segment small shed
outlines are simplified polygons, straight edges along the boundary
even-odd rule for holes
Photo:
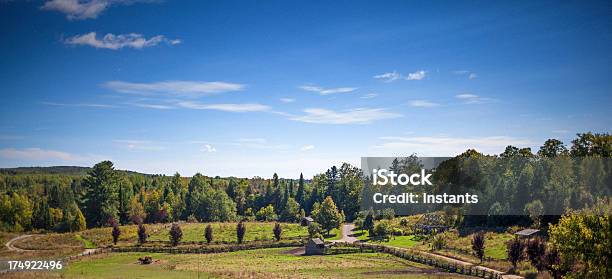
[[[309,239],[306,245],[305,250],[305,254],[308,255],[323,255],[325,252],[325,248],[326,250],[325,244],[323,240],[319,238],[311,238],[313,239]]]
[[[301,221],[301,225],[304,226],[308,226],[315,221],[314,220],[312,217],[303,217]]]
[[[523,230],[516,232],[515,235],[521,238],[530,238],[539,235],[540,230],[536,229],[523,229]]]

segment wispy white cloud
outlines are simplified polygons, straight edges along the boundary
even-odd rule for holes
[[[291,98],[281,98],[280,101],[284,103],[290,103],[295,102],[295,99]]]
[[[409,102],[409,105],[413,107],[428,108],[430,108],[440,106],[440,104],[438,103],[433,102],[425,100],[413,100]]]
[[[299,86],[300,89],[311,92],[316,92],[320,94],[321,95],[327,95],[339,93],[348,93],[357,90],[357,88],[351,87],[328,88],[326,88],[315,86],[309,85]]]
[[[41,9],[45,10],[61,12],[70,20],[74,20],[93,19],[98,17],[105,10],[114,5],[126,5],[138,2],[153,2],[150,0],[139,1],[137,0],[50,0],[45,2]]]
[[[455,96],[456,98],[461,99],[469,99],[478,98],[479,96],[473,94],[469,94],[465,93],[467,94],[459,94]]]
[[[364,99],[369,99],[374,98],[378,96],[378,94],[374,93],[369,93],[364,95],[363,95],[359,98]]]
[[[241,84],[215,81],[211,82],[199,81],[166,81],[147,83],[137,83],[121,81],[110,81],[103,84],[103,86],[110,89],[118,92],[145,95],[152,95],[160,93],[183,97],[189,97],[194,98],[217,93],[239,91],[244,89],[245,85]]]
[[[468,79],[475,79],[479,76],[475,73],[471,73],[468,75]]]
[[[381,74],[373,76],[373,78],[382,80],[385,82],[392,82],[400,79],[411,80],[421,80],[425,78],[427,74],[428,73],[424,70],[420,70],[412,73],[409,73],[405,76],[395,71]]]
[[[299,149],[302,151],[309,151],[314,149],[316,147],[313,145],[307,145],[303,146]]]
[[[408,74],[405,79],[408,80],[421,80],[425,78],[426,76],[426,71],[422,70],[421,70],[411,73]]]
[[[396,118],[401,117],[401,114],[393,113],[381,108],[376,108],[372,109],[368,108],[360,108],[343,111],[336,111],[319,108],[310,108],[303,111],[307,114],[300,116],[294,116],[289,119],[308,123],[331,124],[368,124],[380,120]]]
[[[464,152],[468,149],[475,149],[480,152],[487,154],[498,154],[502,152],[507,145],[520,146],[531,146],[534,144],[531,140],[504,136],[496,136],[472,138],[464,137],[451,137],[445,136],[423,137],[413,137],[392,136],[388,137],[381,137],[382,143],[373,147],[377,150],[382,150],[398,154],[407,154],[416,153],[421,156],[454,156]]]
[[[73,36],[63,41],[68,45],[81,45],[90,46],[96,48],[116,50],[124,48],[130,48],[139,49],[156,46],[162,43],[173,45],[180,44],[182,40],[176,39],[169,39],[162,35],[154,36],[148,39],[141,34],[133,33],[116,35],[109,33],[98,39],[96,32],[91,32],[85,34]]]
[[[185,101],[183,102],[179,102],[178,105],[182,107],[191,109],[208,110],[216,110],[230,112],[256,112],[269,111],[270,107],[265,105],[254,103],[237,103],[215,104],[206,104],[197,102]]]
[[[66,103],[46,102],[41,102],[41,104],[50,106],[54,106],[75,107],[80,107],[101,108],[115,108],[118,106],[106,104],[90,103]]]
[[[391,82],[397,80],[401,78],[401,74],[400,74],[395,71],[391,72],[389,72],[373,76],[373,78],[382,80],[385,82]]]
[[[146,108],[163,110],[167,110],[174,109],[175,107],[167,105],[153,104],[135,103],[132,104],[132,105],[137,107]]]
[[[483,97],[477,95],[467,93],[463,94],[459,94],[454,97],[460,100],[465,104],[480,104],[489,103],[497,101],[496,99]]]
[[[212,153],[217,151],[216,148],[209,144],[205,144],[203,148],[200,150],[204,152]]]

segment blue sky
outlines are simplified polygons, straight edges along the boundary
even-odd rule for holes
[[[50,1],[0,1],[1,62],[0,67],[0,167],[64,165],[89,165],[108,158],[120,168],[152,173],[171,173],[270,177],[275,172],[284,177],[311,176],[343,161],[359,164],[361,156],[390,156],[414,153],[430,156],[450,156],[472,147],[486,153],[500,153],[507,144],[536,149],[546,138],[558,138],[568,144],[577,131],[611,132],[612,5],[605,1],[544,2],[540,1],[385,1],[187,1],[56,0]]]

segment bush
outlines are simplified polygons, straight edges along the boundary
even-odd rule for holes
[[[511,263],[513,267],[513,270],[516,270],[517,264],[524,259],[524,246],[523,241],[517,238],[513,238],[515,239],[510,240],[507,245],[507,257],[508,259]]]
[[[387,209],[383,209],[381,213],[381,218],[384,219],[389,220],[393,220],[395,217],[395,212],[393,208],[385,208]]]
[[[275,241],[280,241],[282,233],[282,228],[280,224],[278,223],[276,223],[273,229],[274,237],[277,240]]]
[[[313,222],[309,224],[308,227],[309,238],[320,238],[321,236],[321,227],[318,223],[314,222]]]
[[[256,219],[260,221],[275,221],[279,218],[278,217],[275,213],[275,208],[271,205],[267,205],[269,206],[263,207],[256,213]]]
[[[575,269],[575,274],[580,277],[601,278],[609,278],[612,273],[612,264],[610,264],[610,260],[612,253],[612,199],[600,199],[592,207],[575,212],[569,213],[563,216],[556,225],[552,225],[549,230],[550,241],[558,251],[559,257],[564,261],[573,262]]]
[[[172,225],[169,234],[169,238],[172,245],[173,246],[177,246],[181,240],[182,238],[182,231],[179,225],[175,223],[173,224]]]
[[[246,227],[244,223],[243,222],[239,222],[237,225],[237,240],[240,245],[243,241],[244,236],[246,231]]]
[[[213,230],[211,225],[209,224],[208,224],[205,229],[205,238],[208,244],[210,244],[212,242],[213,238]]]
[[[433,236],[432,241],[432,250],[439,250],[443,249],[446,245],[446,241],[445,239],[446,235],[442,234],[437,234]]]
[[[571,264],[562,260],[560,254],[556,248],[547,249],[547,250],[543,258],[543,265],[545,269],[549,271],[553,278],[558,279],[562,278],[566,274],[571,270]]]
[[[197,217],[196,219],[195,215],[192,214],[187,217],[187,222],[190,223],[194,223],[198,222]]]
[[[368,231],[372,236],[374,233],[374,214],[372,210],[369,210],[366,215],[364,219],[363,224],[361,228],[363,230],[368,230]]]
[[[375,236],[385,239],[388,239],[389,235],[393,232],[393,228],[388,220],[382,220],[378,222],[377,222],[374,228],[374,232]]]
[[[138,233],[137,231],[138,236],[138,240],[139,244],[142,244],[146,242],[147,236],[146,229],[145,227],[142,223],[138,225]]]
[[[116,222],[113,222],[113,226],[112,233],[113,242],[116,246],[118,240],[121,233],[119,226]]]
[[[485,234],[482,232],[478,232],[473,235],[471,243],[474,254],[480,261],[482,263],[484,257],[485,241]]]
[[[546,251],[546,242],[538,237],[533,239],[528,242],[526,250],[528,258],[531,263],[540,273],[544,268],[543,264]]]

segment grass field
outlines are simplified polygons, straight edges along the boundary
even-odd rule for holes
[[[274,238],[273,229],[275,223],[269,222],[245,222],[246,228],[246,233],[244,237],[244,241],[272,240]],[[236,228],[237,223],[210,223],[213,229],[213,243],[237,243]],[[204,231],[208,223],[189,223],[181,225],[183,235],[182,242],[192,242],[190,241],[200,242],[205,241],[204,235]],[[282,231],[282,238],[297,238],[306,237],[308,234],[307,228],[303,227],[298,224],[288,223],[281,223]],[[149,236],[149,240],[154,240],[169,241],[169,229],[163,229]]]
[[[291,248],[277,248],[234,252],[217,254],[153,254],[131,253],[111,254],[90,257],[68,265],[66,269],[60,272],[39,273],[36,277],[41,279],[46,278],[269,278],[410,278],[414,279],[437,278],[466,278],[461,276],[440,272],[430,267],[407,261],[386,254],[372,253],[319,256],[298,256],[291,253]],[[141,265],[137,263],[137,259],[146,255],[153,255],[154,263],[150,265]],[[28,278],[20,274],[13,274],[13,278]]]
[[[112,244],[112,227],[105,227],[103,228],[99,228],[89,229],[78,233],[81,237],[89,241],[94,245],[98,247],[102,247],[107,246]],[[119,242],[130,242],[135,243],[137,239],[137,225],[126,225],[120,227],[121,233],[119,237]],[[162,228],[163,224],[147,224],[146,227],[149,233],[159,228]]]
[[[512,234],[506,233],[501,233],[487,232],[485,235],[485,257],[489,257],[496,260],[506,260],[507,256],[506,253],[506,243],[513,238]],[[406,236],[391,236],[388,242],[380,242],[383,244],[397,247],[408,248],[416,248],[425,250],[430,249],[429,245],[413,235]],[[449,233],[445,239],[447,247],[451,247],[470,250],[471,246],[472,234],[462,237],[455,233]],[[357,238],[363,241],[371,241],[367,231],[357,231],[355,235]]]

